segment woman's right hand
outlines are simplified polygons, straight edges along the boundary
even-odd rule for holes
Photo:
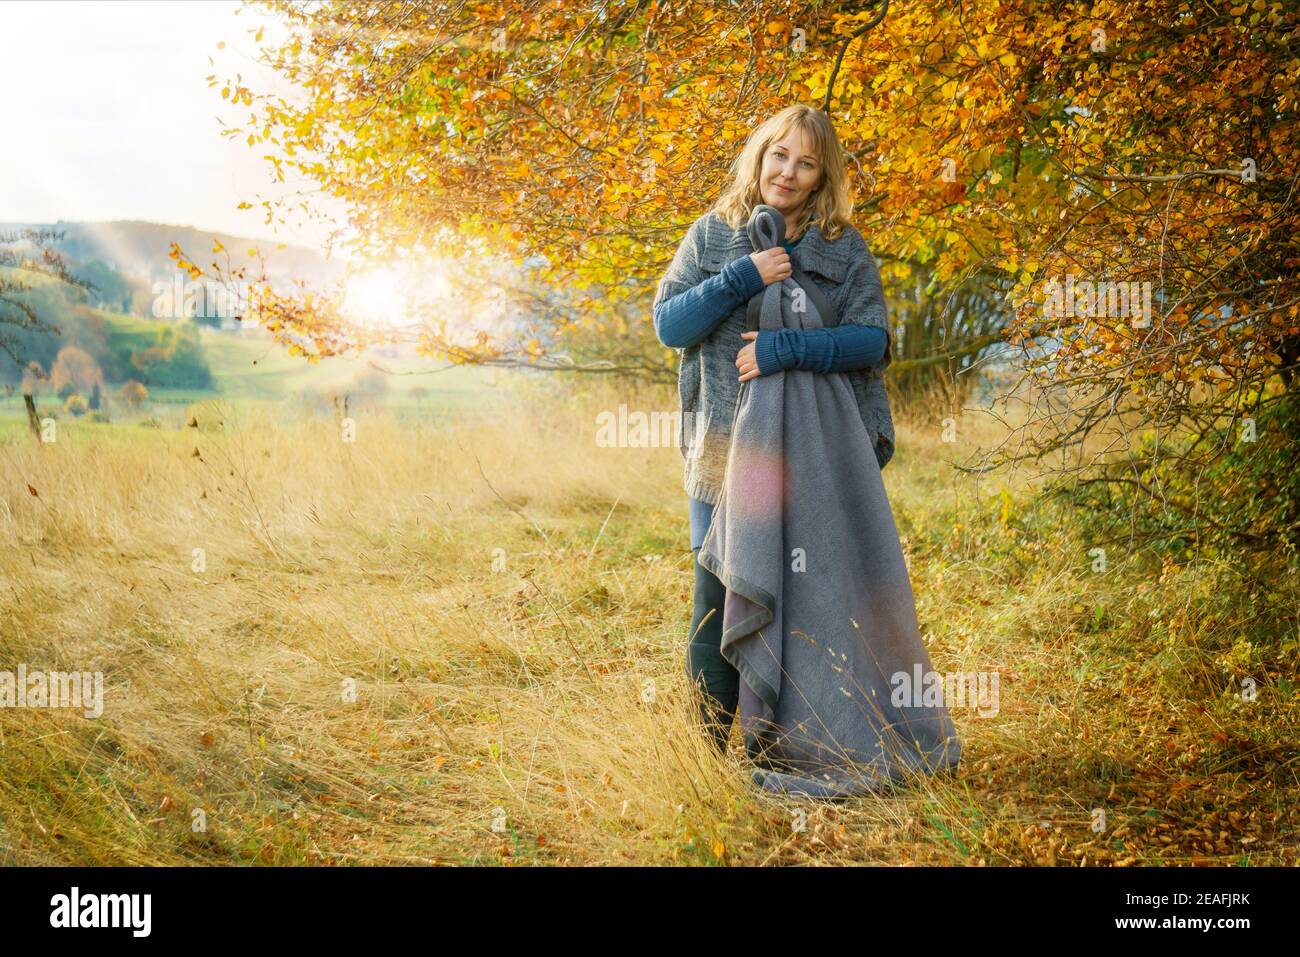
[[[789,278],[792,274],[792,269],[789,253],[781,246],[776,246],[769,249],[752,253],[750,257],[757,268],[765,286]]]

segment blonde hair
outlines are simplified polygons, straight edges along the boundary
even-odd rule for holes
[[[789,131],[797,126],[809,134],[821,171],[821,181],[801,212],[794,235],[800,235],[815,222],[827,241],[835,242],[850,223],[852,207],[848,197],[846,168],[843,150],[827,115],[819,109],[803,105],[791,105],[765,120],[750,135],[740,153],[732,164],[730,178],[712,209],[734,230],[746,224],[754,207],[762,203],[760,180],[763,158],[771,144],[784,138]]]

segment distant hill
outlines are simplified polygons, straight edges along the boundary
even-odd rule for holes
[[[73,271],[98,259],[125,276],[149,283],[171,280],[176,265],[168,256],[173,240],[195,261],[206,268],[214,258],[225,268],[226,252],[214,257],[211,252],[214,240],[219,241],[229,254],[231,268],[257,265],[247,251],[256,248],[266,263],[266,270],[274,288],[286,292],[291,280],[301,280],[319,288],[328,286],[343,275],[344,263],[340,260],[327,260],[315,250],[305,247],[200,230],[193,227],[137,221],[81,222],[60,221],[56,223],[0,223],[0,233],[30,228],[61,231],[65,238],[49,245],[61,254]]]

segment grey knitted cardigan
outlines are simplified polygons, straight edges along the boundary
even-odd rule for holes
[[[681,350],[678,388],[682,408],[678,443],[684,460],[684,484],[688,495],[715,505],[721,490],[732,425],[740,391],[735,359],[747,341],[740,337],[746,326],[747,303],[742,303],[701,342]],[[860,233],[850,224],[834,243],[827,240],[816,223],[808,227],[792,255],[793,263],[809,274],[837,311],[839,322],[876,326],[890,332],[877,264]],[[654,306],[717,274],[730,262],[755,251],[744,224],[734,230],[712,210],[693,222],[656,290]],[[882,373],[892,360],[889,343],[879,365],[846,373],[861,417],[872,438],[878,464],[882,469],[894,453],[894,429]]]
[[[955,769],[962,749],[941,695],[898,693],[916,678],[940,686],[918,629],[908,571],[868,430],[861,421],[844,374],[788,369],[742,383],[722,492],[697,560],[726,586],[721,653],[742,676],[739,704],[747,754],[766,772],[757,778],[765,793],[838,798],[885,790],[915,775]],[[760,330],[821,329],[828,323],[797,275],[765,287],[759,308]],[[758,204],[750,215],[749,230],[755,249],[770,249],[784,242],[785,220],[776,208]]]

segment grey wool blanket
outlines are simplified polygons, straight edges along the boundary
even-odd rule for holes
[[[740,716],[747,755],[761,770],[754,773],[764,792],[815,798],[841,798],[884,791],[915,776],[956,769],[961,748],[931,664],[919,632],[911,584],[872,442],[845,374],[790,370],[746,380],[738,400],[722,492],[697,560],[726,586],[721,654],[741,673]],[[831,326],[793,276],[767,286],[761,294],[760,331]],[[774,207],[758,205],[747,228],[755,251],[783,244],[785,219]]]

